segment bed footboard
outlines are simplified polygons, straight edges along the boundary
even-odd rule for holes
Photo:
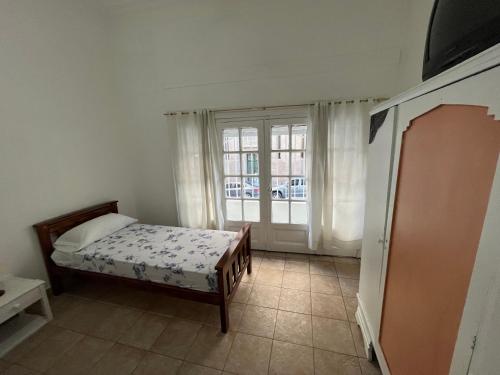
[[[221,328],[222,332],[226,333],[228,329],[229,325],[228,305],[233,297],[242,278],[246,269],[249,274],[252,272],[252,265],[250,224],[245,224],[239,232],[229,248],[219,261],[216,266],[218,277],[218,285],[220,297],[220,305]]]

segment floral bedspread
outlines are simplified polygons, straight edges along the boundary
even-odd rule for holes
[[[235,232],[193,229],[141,224],[133,224],[123,229],[103,238],[72,254],[53,252],[52,257],[56,264],[66,267],[127,277],[179,286],[202,291],[218,291],[215,266],[230,244],[235,237]]]

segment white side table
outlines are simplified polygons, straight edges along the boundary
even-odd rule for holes
[[[45,282],[41,280],[26,279],[15,277],[11,277],[4,280],[3,287],[5,294],[0,297],[0,357],[1,357],[52,319],[52,314],[46,292]],[[38,301],[41,301],[43,315],[29,314],[23,310]]]

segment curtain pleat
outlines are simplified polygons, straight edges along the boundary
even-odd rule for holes
[[[184,227],[223,230],[224,222],[221,201],[221,183],[219,173],[220,169],[217,155],[219,155],[220,145],[217,135],[214,114],[206,110],[195,113],[179,114],[168,117],[169,126],[175,126],[177,135],[177,143],[176,158],[174,164],[174,172],[176,191],[177,208],[179,225]]]
[[[365,102],[356,101],[352,103],[329,104],[325,102],[316,103],[310,107],[310,126],[308,130],[308,160],[309,224],[309,246],[312,250],[325,249],[342,256],[356,256],[361,244],[363,229],[366,188],[366,164],[369,128],[369,109],[373,106],[373,101]]]

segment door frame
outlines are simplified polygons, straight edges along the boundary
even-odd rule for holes
[[[383,298],[385,291],[388,257],[390,250],[390,242],[398,174],[403,133],[410,125],[412,120],[437,107],[444,104],[473,105],[488,107],[488,113],[494,116],[496,120],[500,120],[500,79],[500,67],[496,67],[477,75],[403,103],[399,104],[396,116],[396,129],[392,175],[388,207],[386,219],[386,232],[384,240],[388,250],[384,252],[384,257],[382,265],[381,286],[380,292],[381,300],[380,308],[383,309]],[[489,199],[489,203],[466,299],[450,369],[450,374],[467,374],[474,350],[476,346],[482,320],[488,304],[488,291],[494,289],[494,281],[500,272],[497,266],[500,258],[496,241],[500,219],[498,211],[494,212],[500,200],[500,167],[497,161],[497,169]],[[390,374],[389,369],[379,342],[379,334],[374,339],[374,347],[381,368],[384,374]],[[381,318],[378,331],[380,333]]]

